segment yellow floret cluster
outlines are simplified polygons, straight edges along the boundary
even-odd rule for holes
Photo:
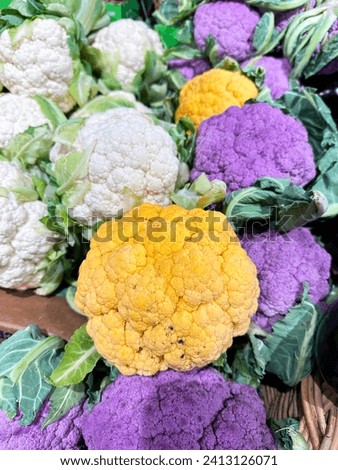
[[[247,332],[251,316],[256,312],[259,289],[255,266],[242,248],[233,230],[223,214],[218,212],[199,209],[189,211],[178,206],[163,207],[150,204],[144,204],[127,214],[122,219],[103,223],[91,242],[91,248],[86,259],[81,266],[75,303],[88,317],[87,331],[92,338],[99,353],[126,375],[151,375],[169,368],[182,371],[204,366],[216,359],[232,344],[233,337]]]

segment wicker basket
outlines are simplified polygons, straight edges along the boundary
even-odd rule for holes
[[[299,387],[292,388],[285,392],[282,392],[273,387],[265,385],[263,388],[263,398],[267,412],[268,418],[283,419],[290,417],[300,419],[300,429],[309,446],[309,449],[318,450],[338,450],[338,396],[327,383],[322,380],[320,374],[313,374],[304,379]]]

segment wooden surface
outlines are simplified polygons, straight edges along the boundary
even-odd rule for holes
[[[8,333],[12,333],[33,323],[38,325],[44,334],[51,335],[57,335],[68,340],[74,331],[86,321],[85,317],[78,314],[71,309],[63,298],[57,297],[41,297],[30,293],[24,292],[7,291],[0,289],[0,331]]]

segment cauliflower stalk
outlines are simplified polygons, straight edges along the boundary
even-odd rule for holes
[[[109,219],[143,201],[148,201],[168,206],[171,194],[174,190],[179,170],[176,145],[168,133],[149,118],[135,109],[120,107],[91,115],[88,119],[80,118],[68,121],[65,125],[60,127],[58,134],[55,138],[57,142],[51,153],[51,159],[54,163],[54,169],[59,188],[58,192],[62,197],[63,202],[70,211],[71,216],[80,222],[91,225],[102,219]]]
[[[272,450],[277,448],[273,436],[266,423],[266,415],[263,403],[254,388],[245,384],[226,382],[222,376],[211,368],[182,373],[171,371],[164,372],[153,377],[128,377],[120,376],[104,390],[101,402],[95,406],[91,412],[85,412],[82,422],[83,436],[86,444],[90,450],[107,449],[128,450]]]
[[[45,98],[41,97],[27,97],[6,93],[0,95],[0,157],[6,160],[16,160],[20,162],[25,166],[34,164],[41,159],[48,159],[50,149],[53,145],[53,133],[56,127],[67,119],[57,106]]]
[[[164,208],[158,205],[144,204],[125,215],[122,219],[102,224],[91,242],[91,248],[86,259],[81,265],[75,302],[78,308],[88,316],[87,331],[92,338],[99,353],[126,375],[152,375],[169,368],[184,371],[197,367],[203,367],[219,357],[232,343],[233,337],[244,334],[248,329],[251,317],[256,311],[259,292],[255,266],[241,247],[233,230],[223,214],[199,209],[190,211],[173,205]]]
[[[140,73],[145,70],[147,53],[154,52],[155,54],[162,55],[163,49],[160,38],[157,32],[153,30],[143,22],[130,19],[121,19],[100,30],[96,35],[92,45],[94,49],[92,54],[100,69],[105,82],[115,88],[118,86],[127,91],[133,90],[135,81]]]
[[[88,67],[81,62],[80,50],[84,40],[80,24],[69,18],[38,17],[33,19],[27,19],[18,26],[3,30],[0,36],[0,83],[12,93],[27,96],[39,95],[49,99],[59,106],[62,111],[68,112],[77,104],[82,107],[96,91],[95,82]]]
[[[35,190],[33,182],[29,175],[24,173],[13,163],[0,161],[0,287],[20,290],[35,289],[37,294],[46,295],[56,289],[61,281],[63,272],[60,257],[63,253],[64,246],[58,243],[57,235],[45,227],[40,220],[47,215],[47,208],[46,204],[38,200],[38,196]]]

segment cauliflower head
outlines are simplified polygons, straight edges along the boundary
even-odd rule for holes
[[[41,427],[48,414],[50,408],[50,404],[47,400],[40,409],[38,414],[32,424],[28,426],[24,426],[20,424],[21,415],[19,415],[12,420],[9,419],[3,411],[0,411],[0,450],[74,450],[79,449],[79,443],[81,436],[81,429],[76,425],[77,418],[81,417],[83,405],[81,404],[74,407],[65,415],[62,418],[43,429]]]
[[[270,89],[271,95],[273,99],[278,99],[282,97],[286,92],[290,90],[290,85],[289,80],[292,68],[287,58],[276,58],[272,56],[264,56],[256,60],[252,60],[245,61],[242,65],[242,67],[246,67],[249,64],[258,67],[263,67],[265,70],[265,78],[264,85]]]
[[[220,69],[212,69],[200,75],[196,76],[185,84],[182,88],[179,95],[179,105],[176,112],[176,121],[183,117],[189,117],[197,128],[201,122],[212,116],[222,113],[231,106],[243,106],[246,101],[257,97],[258,91],[253,82],[239,72],[233,72]]]
[[[220,59],[229,56],[239,61],[245,60],[253,51],[253,46],[252,42],[255,29],[260,19],[259,13],[243,3],[232,1],[216,1],[216,2],[204,4],[197,9],[194,16],[194,39],[197,46],[201,51],[204,51],[207,39],[210,34],[213,37],[218,47],[218,55]]]
[[[0,94],[0,148],[5,147],[10,141],[13,138],[25,131],[30,127],[36,127],[48,124],[48,120],[35,100],[29,97],[21,96],[8,93]]]
[[[149,51],[153,51],[160,55],[163,53],[163,49],[160,38],[157,32],[149,28],[144,22],[131,19],[122,19],[112,23],[98,32],[92,45],[102,52],[106,60],[115,64],[116,72],[116,77],[123,89],[127,90],[130,89],[137,74],[143,70],[145,65],[146,53]]]
[[[75,302],[78,308],[88,316],[87,330],[100,354],[113,364],[125,375],[151,375],[169,368],[182,371],[204,366],[219,357],[232,343],[233,336],[242,335],[247,331],[251,317],[256,310],[259,291],[255,266],[242,248],[233,230],[223,214],[199,209],[189,211],[178,206],[161,207],[157,205],[144,204],[125,215],[120,221],[110,221],[101,226],[91,242],[91,248],[86,259],[81,265]]]
[[[72,187],[67,189],[64,200],[72,215],[75,219],[91,224],[95,221],[114,217],[122,210],[130,210],[130,202],[125,192],[126,188],[139,199],[164,205],[168,205],[170,201],[169,196],[174,189],[178,175],[179,163],[176,145],[168,133],[146,116],[135,109],[123,108],[117,108],[94,114],[87,119],[84,125],[79,131],[70,151],[83,152],[83,163],[76,161],[74,171],[78,171],[78,164],[82,167],[82,173],[76,176]],[[51,153],[51,160],[55,162],[55,170],[58,181],[62,188],[63,181],[60,175],[68,157],[62,144],[57,144]]]
[[[24,202],[20,199],[25,199],[34,193],[34,187],[31,179],[12,163],[0,161],[0,287],[21,290],[34,289],[40,287],[40,283],[44,275],[44,270],[39,271],[39,266],[47,254],[55,244],[53,232],[49,231],[39,220],[47,214],[47,207],[43,202],[36,200]]]
[[[316,173],[313,150],[308,141],[308,135],[306,129],[298,120],[276,108],[266,103],[257,103],[253,104],[247,104],[241,108],[233,107],[218,116],[214,116],[203,122],[200,126],[196,143],[194,166],[191,173],[192,181],[204,172],[210,180],[217,179],[223,180],[227,185],[229,190],[232,191],[250,186],[259,178],[268,176],[278,178],[290,178],[294,184],[302,186],[306,184],[314,178]]]
[[[114,383],[108,386],[103,393],[101,402],[94,407],[92,411],[84,414],[82,428],[85,442],[90,450],[108,449],[131,450],[253,450],[277,449],[271,432],[266,424],[266,414],[263,404],[254,388],[245,384],[226,382],[218,372],[210,368],[182,373],[168,370],[153,377],[131,377],[119,376]]]
[[[201,74],[205,72],[211,68],[211,65],[208,60],[204,59],[173,59],[168,62],[169,68],[178,70],[183,76],[186,80],[190,80],[196,76]]]
[[[74,108],[75,102],[69,91],[74,74],[72,59],[68,44],[68,35],[66,30],[60,23],[53,19],[39,19],[27,20],[19,27],[3,31],[0,37],[0,82],[11,92],[18,95],[31,96],[40,95],[48,98],[59,106],[62,111],[67,112]]]
[[[313,302],[317,303],[329,293],[329,282],[331,259],[330,255],[318,243],[308,229],[300,228],[284,234],[269,232],[243,238],[242,245],[257,267],[261,292],[259,297],[258,310],[253,319],[260,327],[267,331],[271,331],[273,324],[284,317],[289,309],[299,301],[303,292],[303,286],[306,281],[309,285],[309,295]]]

